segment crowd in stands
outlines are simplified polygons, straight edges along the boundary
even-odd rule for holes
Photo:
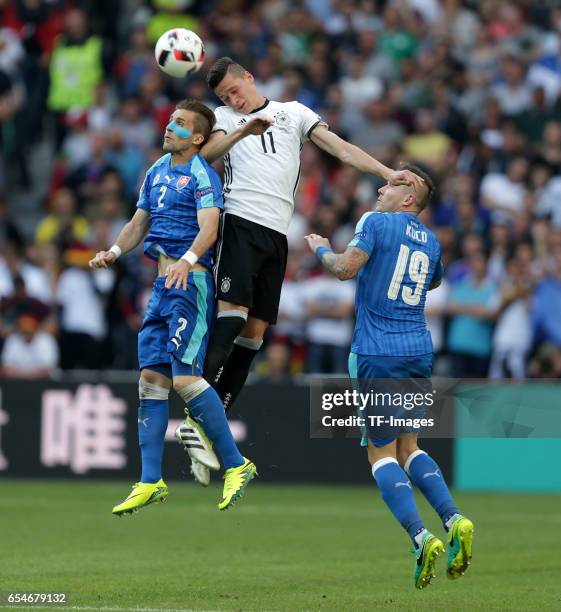
[[[409,159],[432,174],[439,189],[423,219],[438,235],[447,272],[443,285],[428,294],[426,312],[437,357],[437,373],[454,376],[561,377],[561,5],[527,0],[167,0],[0,0],[0,322],[1,368],[4,376],[43,377],[57,369],[136,369],[136,338],[156,268],[138,249],[109,270],[89,271],[86,263],[95,251],[108,248],[133,212],[145,170],[161,155],[162,135],[175,101],[188,96],[214,107],[219,103],[205,85],[205,70],[220,56],[230,55],[254,74],[258,87],[269,99],[297,100],[317,111],[334,131],[392,167]],[[306,143],[302,150],[301,175],[289,238],[290,253],[278,324],[270,331],[256,371],[276,381],[301,372],[345,373],[353,322],[354,285],[325,275],[307,249],[303,236],[312,231],[330,238],[336,251],[344,250],[361,215],[373,208],[381,182],[377,177],[357,173]],[[186,80],[169,79],[155,65],[152,47],[161,33],[174,26],[196,30],[206,45],[207,58],[202,71]],[[25,215],[17,208],[25,200]]]

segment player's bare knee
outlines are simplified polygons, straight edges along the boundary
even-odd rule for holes
[[[397,439],[397,458],[402,468],[411,456],[413,454],[420,450],[417,443],[417,436],[405,435]]]
[[[262,342],[265,333],[267,329],[269,324],[263,320],[257,319],[253,317],[248,317],[248,319],[238,338],[260,342]]]
[[[155,385],[160,387],[165,388],[169,391],[171,384],[171,380],[163,374],[149,369],[145,368],[141,370],[140,378],[140,382],[146,384],[151,385]]]
[[[377,447],[369,441],[367,449],[368,455],[368,461],[372,466],[380,460],[386,458],[390,457],[394,459],[396,458],[396,443],[394,442],[391,443],[382,447]]]
[[[247,316],[249,310],[247,307],[228,302],[222,300],[218,300],[218,313],[230,311],[239,311]]]
[[[414,447],[398,448],[397,457],[399,463],[403,468],[411,456],[415,453],[420,450],[416,445]]]

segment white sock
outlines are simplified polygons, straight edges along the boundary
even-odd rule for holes
[[[416,548],[420,548],[422,544],[422,542],[424,535],[429,531],[425,528],[424,528],[418,532],[414,537],[414,540]]]
[[[448,518],[445,522],[445,525],[446,531],[449,531],[451,527],[456,520],[460,515],[461,514],[455,513],[453,515]]]

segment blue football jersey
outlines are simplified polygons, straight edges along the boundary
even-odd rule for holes
[[[156,259],[160,253],[179,259],[191,246],[199,231],[197,216],[198,209],[211,207],[224,208],[221,181],[216,171],[198,154],[192,157],[189,163],[171,166],[171,154],[165,154],[147,172],[141,189],[137,206],[150,213],[151,226],[144,242],[144,252],[149,258]],[[214,246],[198,259],[201,264],[209,268],[213,266]]]
[[[427,354],[433,351],[430,333],[427,328],[424,313],[426,293],[430,285],[442,277],[443,269],[440,257],[440,245],[432,231],[421,223],[415,215],[401,212],[393,213],[369,212],[362,217],[356,227],[354,239],[348,245],[360,248],[369,255],[369,259],[359,272],[355,299],[356,321],[351,352],[362,355],[397,356],[411,356]]]

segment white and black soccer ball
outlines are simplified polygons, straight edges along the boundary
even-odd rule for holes
[[[204,61],[205,53],[204,46],[198,35],[189,30],[181,28],[177,28],[168,31],[161,35],[155,47],[155,57],[159,67],[167,74],[173,77],[179,78],[183,78],[190,74],[197,72],[201,67]]]

